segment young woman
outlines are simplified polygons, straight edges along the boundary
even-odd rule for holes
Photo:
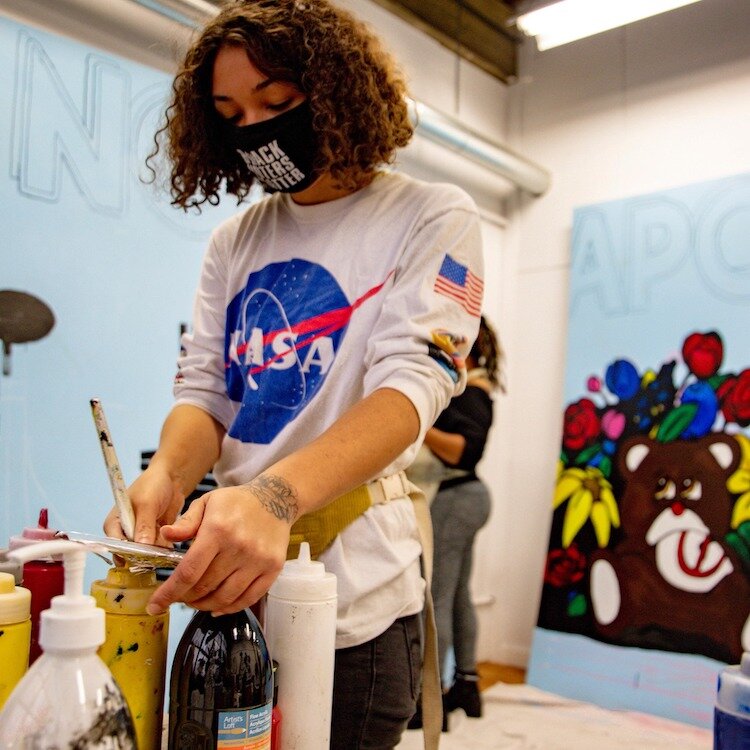
[[[477,621],[469,585],[472,568],[474,543],[477,532],[487,521],[491,507],[489,488],[476,476],[475,469],[483,454],[493,418],[492,391],[499,387],[502,352],[494,331],[482,316],[477,338],[467,358],[468,378],[466,390],[452,401],[425,436],[425,444],[446,466],[448,478],[442,481],[430,508],[434,530],[434,565],[432,587],[438,638],[439,663],[444,672],[448,649],[453,647],[455,658],[455,676],[442,674],[442,683],[449,688],[444,700],[444,714],[461,707],[471,717],[481,717],[482,707],[478,687],[476,656]],[[444,715],[444,729],[448,728]]]
[[[189,553],[149,602],[154,612],[181,600],[199,609],[228,613],[253,604],[267,591],[283,565],[290,542],[306,537],[324,508],[336,507],[341,531],[314,550],[338,580],[338,628],[331,749],[393,748],[413,711],[420,684],[424,593],[417,522],[401,472],[411,461],[427,428],[466,382],[461,357],[478,329],[482,268],[479,222],[473,201],[454,186],[426,184],[383,169],[412,135],[402,80],[372,34],[354,18],[323,0],[247,0],[230,4],[199,34],[176,77],[164,129],[174,205],[184,208],[218,202],[222,189],[243,199],[257,181],[271,194],[217,227],[205,255],[190,334],[185,335],[175,385],[175,404],[163,427],[157,453],[131,489],[138,541],[168,543],[193,539]],[[199,498],[178,518],[185,497],[211,468],[221,487]],[[374,505],[354,509],[351,491],[365,485]],[[105,523],[106,533],[122,536],[114,510]]]

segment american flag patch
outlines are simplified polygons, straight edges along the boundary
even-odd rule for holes
[[[450,255],[446,254],[434,285],[434,291],[456,301],[470,314],[477,317],[481,316],[481,309],[483,294],[483,281],[472,273],[467,267],[454,260]]]

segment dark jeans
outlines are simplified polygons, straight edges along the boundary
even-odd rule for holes
[[[414,714],[421,683],[423,628],[421,614],[398,619],[383,634],[361,645],[336,651],[330,750],[392,750],[399,742],[408,720]]]

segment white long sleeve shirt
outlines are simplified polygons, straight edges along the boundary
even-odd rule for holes
[[[277,193],[229,219],[214,231],[205,258],[195,302],[192,333],[185,335],[175,386],[176,402],[196,405],[214,416],[227,430],[214,474],[221,486],[246,483],[275,462],[313,440],[357,402],[379,388],[397,389],[412,402],[420,418],[420,438],[381,473],[385,475],[410,465],[427,430],[463,384],[428,347],[434,330],[445,330],[466,341],[459,349],[465,356],[478,330],[483,268],[478,214],[472,200],[456,186],[421,182],[399,174],[381,174],[368,186],[346,197],[313,206],[296,205],[289,195]],[[319,558],[338,578],[338,648],[360,644],[382,633],[396,619],[422,610],[424,585],[419,572],[420,546],[411,502],[407,498],[371,508],[345,530]]]

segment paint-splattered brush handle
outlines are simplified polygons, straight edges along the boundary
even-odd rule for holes
[[[92,414],[97,431],[116,506],[120,516],[120,523],[123,531],[128,539],[133,540],[135,527],[135,518],[134,513],[114,447],[101,403],[98,399],[91,399],[90,402]]]

